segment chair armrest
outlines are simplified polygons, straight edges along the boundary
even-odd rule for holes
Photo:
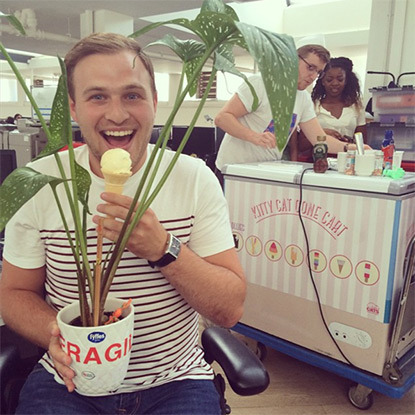
[[[229,332],[229,330],[219,327],[209,327],[203,331],[201,339],[205,354],[205,359],[210,365],[214,360],[220,365],[224,372],[233,391],[239,395],[246,396],[258,394],[264,391],[269,386],[269,376],[267,371],[262,363],[256,355],[243,343]]]
[[[7,345],[2,346],[0,353],[0,378],[5,384],[6,376],[12,372],[11,368],[16,365],[19,360],[19,353],[17,347],[13,345]]]

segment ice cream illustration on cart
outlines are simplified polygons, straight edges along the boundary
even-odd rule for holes
[[[336,255],[331,258],[330,263],[330,270],[333,276],[337,278],[344,279],[349,278],[353,270],[353,266],[351,262],[346,256],[342,255]]]
[[[254,236],[247,237],[249,238],[246,241],[246,249],[249,254],[253,256],[257,256],[261,253],[262,249],[262,243],[260,239],[256,236],[252,235]]]
[[[327,265],[327,259],[325,255],[322,251],[318,250],[311,250],[309,253],[309,258],[308,263],[312,270],[316,273],[320,273],[324,271]]]
[[[297,252],[294,246],[293,245],[290,249],[290,255],[291,263],[294,265],[296,263],[297,259]]]
[[[282,250],[281,246],[277,241],[273,240],[269,240],[265,245],[265,247],[264,251],[267,258],[271,261],[277,261],[281,258],[282,254]]]
[[[370,274],[370,265],[371,264],[367,263],[365,265],[364,279],[365,283],[368,283],[369,282]]]
[[[238,251],[238,252],[242,249],[243,245],[243,238],[241,234],[239,232],[233,231],[233,237],[236,251]]]
[[[278,253],[277,245],[274,243],[276,242],[272,242],[269,248],[270,255],[272,259],[275,259]]]
[[[302,250],[298,246],[293,244],[286,247],[284,252],[286,262],[291,266],[296,267],[300,266],[303,263],[304,259],[304,254]]]
[[[314,264],[314,270],[316,271],[318,269],[319,265],[319,257],[320,255],[318,251],[315,251],[314,254],[314,261],[313,266]]]
[[[337,258],[337,262],[339,273],[340,276],[342,273],[345,262],[345,260],[343,259]]]
[[[355,273],[358,280],[365,285],[369,285],[371,286],[375,285],[379,281],[380,275],[379,269],[376,264],[368,260],[364,260],[359,263],[356,267]]]

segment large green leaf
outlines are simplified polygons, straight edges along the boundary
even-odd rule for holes
[[[136,38],[148,32],[161,26],[168,25],[177,25],[182,26],[190,30],[191,30],[190,23],[189,19],[183,18],[176,18],[178,19],[173,19],[166,21],[161,22],[157,22],[150,24],[139,30],[129,35],[129,37],[134,38]]]
[[[212,11],[221,13],[225,13],[226,9],[226,6],[223,0],[204,0],[204,1],[201,7],[200,12],[202,13],[206,11]]]
[[[82,204],[88,213],[90,213],[88,205],[89,193],[90,188],[91,184],[91,178],[89,172],[80,165],[75,162],[75,178],[77,186],[78,194],[78,199]]]
[[[209,11],[204,12],[199,14],[194,21],[190,22],[190,29],[199,36],[208,46],[220,43],[232,34],[236,32],[235,22],[231,16],[227,14]]]
[[[68,94],[66,68],[62,59],[58,57],[59,62],[61,69],[61,74],[52,107],[50,121],[50,137],[44,149],[37,158],[41,158],[51,154],[54,154],[66,145],[71,145],[72,139],[72,130]],[[88,200],[89,191],[91,183],[91,179],[88,171],[81,166],[74,160],[75,170],[75,180],[77,187],[78,199],[81,203],[89,213]]]
[[[202,58],[196,58],[186,63],[184,69],[186,75],[187,81],[190,86],[189,90],[189,94],[190,96],[194,96],[196,94],[198,86],[198,77],[194,76],[196,72],[201,72],[197,70],[199,69]]]
[[[169,34],[167,34],[162,38],[147,45],[146,48],[157,45],[161,45],[169,47],[173,51],[174,51],[183,62],[187,62],[193,59],[198,57],[203,56],[206,50],[206,46],[202,43],[192,39],[188,40],[181,40]]]
[[[0,18],[5,18],[23,35],[26,35],[25,29],[24,28],[20,21],[13,15],[9,14],[0,14]]]
[[[197,35],[208,47],[224,40],[234,34],[238,35],[234,22],[237,18],[237,16],[233,9],[228,6],[223,8],[219,6],[222,0],[206,0],[203,5],[201,11],[197,16],[195,20],[191,21],[183,18],[173,19],[162,22],[153,23],[135,32],[128,37],[136,38],[160,26],[171,25],[176,25],[184,27]],[[218,9],[223,10],[222,12],[214,11]]]
[[[247,84],[251,91],[253,98],[252,111],[256,110],[258,106],[258,97],[254,88],[247,77],[237,69],[234,63],[233,54],[229,54],[229,50],[226,48],[222,48],[221,52],[216,52],[214,66],[216,70],[233,74],[242,78]]]
[[[277,147],[281,152],[287,143],[289,129],[291,122],[296,95],[298,75],[298,60],[293,39],[289,36],[276,34],[245,23],[236,22],[236,25],[247,43],[248,50],[255,61],[261,74],[264,83],[271,107],[272,116],[274,120],[274,124]]]
[[[6,224],[19,209],[28,201],[41,189],[48,183],[53,183],[58,184],[62,182],[62,179],[42,174],[28,167],[23,167],[14,170],[4,181],[0,188],[0,230],[3,230]]]
[[[47,143],[42,152],[38,155],[37,159],[53,154],[69,143],[72,138],[71,124],[71,120],[69,108],[68,93],[67,85],[66,70],[62,59],[58,57],[62,73],[59,79],[57,90],[52,105],[50,121],[50,135]]]
[[[55,153],[69,143],[66,136],[64,136],[63,131],[64,112],[67,110],[64,107],[63,98],[66,93],[66,87],[63,87],[64,80],[63,80],[62,75],[59,79],[57,90],[54,99],[51,112],[50,123],[50,135],[46,145],[39,155],[35,159],[39,159],[44,157]]]
[[[206,51],[206,46],[201,42],[194,40],[181,40],[169,34],[158,40],[145,46],[149,47],[157,45],[161,45],[169,47],[173,51],[175,52],[184,64],[184,70],[189,83],[192,78],[194,73],[198,67],[203,55]],[[192,96],[197,92],[197,78],[192,81],[189,91],[189,95]]]

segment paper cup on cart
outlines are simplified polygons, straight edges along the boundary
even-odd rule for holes
[[[77,392],[83,395],[93,396],[106,395],[116,391],[124,379],[127,372],[131,352],[134,326],[134,309],[131,303],[122,313],[123,318],[114,323],[93,327],[84,327],[74,326],[69,323],[80,316],[79,300],[65,307],[57,314],[57,321],[60,331],[60,339],[61,347],[72,359],[71,367],[75,373],[73,380]],[[112,312],[124,304],[125,300],[108,297],[104,310]]]
[[[392,169],[395,169],[393,170],[400,169],[403,158],[404,151],[398,151],[398,150],[394,152],[393,157]]]
[[[359,176],[371,176],[375,168],[375,154],[373,153],[369,153],[367,154],[356,154],[355,159],[355,174]]]

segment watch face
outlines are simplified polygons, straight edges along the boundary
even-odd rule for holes
[[[180,240],[173,235],[171,235],[171,240],[168,248],[168,252],[176,258],[178,257],[180,251],[180,247],[181,245]]]
[[[180,252],[181,244],[180,240],[173,235],[171,233],[168,246],[163,257],[159,259],[160,260],[154,262],[150,261],[148,261],[150,265],[152,268],[157,267],[162,267],[166,266],[172,262],[176,260]]]

